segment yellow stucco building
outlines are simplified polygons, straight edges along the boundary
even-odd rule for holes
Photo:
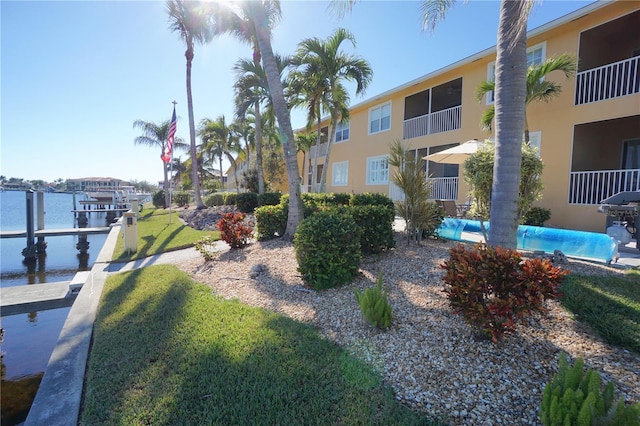
[[[568,81],[559,71],[546,77],[562,84],[562,94],[549,102],[531,103],[526,109],[532,144],[537,146],[545,166],[543,176],[544,196],[536,205],[551,209],[552,217],[546,226],[605,232],[606,215],[596,212],[601,200],[620,191],[640,191],[640,2],[632,1],[597,2],[528,32],[528,62],[538,63],[552,56],[570,52],[578,58],[578,74]],[[479,128],[480,115],[492,101],[492,93],[480,102],[475,99],[475,90],[479,83],[494,75],[495,48],[490,48],[350,107],[350,122],[337,128],[327,171],[326,192],[381,192],[397,200],[402,194],[391,182],[392,171],[387,162],[390,143],[398,138],[403,140],[422,157],[451,147],[471,139],[484,139],[491,136]],[[462,166],[427,162],[426,173],[433,185],[432,199],[451,199],[463,204],[468,200],[468,189],[462,179]],[[310,190],[314,147],[303,164],[303,190]],[[319,168],[323,167],[325,145],[319,147]],[[326,139],[329,125],[326,119],[320,128]]]

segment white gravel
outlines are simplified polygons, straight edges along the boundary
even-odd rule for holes
[[[241,250],[220,252],[215,260],[206,262],[202,258],[183,262],[179,266],[197,280],[210,286],[215,293],[225,298],[233,298],[252,306],[260,306],[314,326],[320,334],[342,345],[377,368],[394,389],[398,399],[410,407],[447,418],[453,425],[539,424],[537,412],[543,388],[557,370],[558,353],[565,352],[572,358],[583,357],[588,367],[598,370],[604,381],[614,381],[617,394],[629,401],[640,401],[640,355],[604,343],[585,325],[576,321],[556,302],[547,302],[548,314],[537,316],[518,326],[516,333],[507,336],[498,344],[479,338],[461,316],[453,314],[443,291],[441,263],[455,243],[429,240],[421,246],[407,246],[402,234],[396,233],[397,248],[381,255],[364,258],[354,283],[340,288],[316,292],[305,287],[298,272],[293,244],[282,241],[256,242]],[[373,329],[363,319],[353,294],[354,286],[362,289],[374,285],[380,271],[393,309],[393,324],[387,332]],[[621,270],[584,262],[570,261],[566,268],[600,274],[619,274]]]

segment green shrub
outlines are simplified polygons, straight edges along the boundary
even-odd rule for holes
[[[258,201],[258,206],[275,205],[280,204],[280,200],[282,195],[280,192],[264,192],[266,193],[259,194],[257,199]]]
[[[387,196],[385,194],[377,193],[364,193],[360,194],[352,194],[350,201],[350,205],[354,206],[359,205],[380,205],[387,206],[393,209],[394,205],[393,201]]]
[[[580,358],[576,359],[574,366],[569,368],[565,353],[561,353],[559,359],[559,370],[550,382],[545,385],[540,408],[540,419],[545,426],[576,425],[618,425],[623,426],[640,425],[640,403],[627,406],[621,398],[614,404],[614,392],[613,383],[609,382],[601,392],[601,379],[598,373],[591,369],[584,372],[584,361]]]
[[[175,192],[173,195],[173,203],[177,205],[177,206],[184,207],[188,206],[190,201],[190,195],[188,192],[184,192],[180,191],[182,192]]]
[[[386,206],[374,205],[358,205],[347,208],[347,212],[352,215],[356,223],[361,229],[361,249],[363,254],[379,253],[395,246],[395,242],[393,232],[394,210]]]
[[[544,226],[544,222],[548,221],[551,217],[551,210],[546,208],[538,207],[532,207],[524,216],[523,221],[523,225]]]
[[[215,192],[204,197],[203,202],[207,207],[209,207],[220,206],[224,204],[224,193]]]
[[[232,205],[230,206],[236,205],[237,201],[237,193],[231,192],[227,192],[225,193],[224,194],[224,199],[223,204],[226,205]]]
[[[272,239],[283,235],[286,229],[288,210],[288,206],[283,206],[282,204],[273,206],[271,205],[259,207],[254,211],[256,228],[256,238],[261,241]]]
[[[240,193],[236,195],[236,204],[239,210],[244,213],[253,213],[254,209],[258,206],[258,194],[253,192],[246,192],[244,193]]]
[[[155,208],[166,208],[165,203],[165,195],[164,190],[158,190],[153,194],[152,198],[152,202]]]
[[[196,241],[195,246],[196,250],[198,250],[205,260],[208,261],[212,260],[219,251],[216,245],[216,240],[213,236],[210,235],[203,237]]]
[[[360,230],[353,217],[347,214],[329,210],[330,211],[320,211],[301,221],[294,236],[294,242],[299,271],[304,279],[312,288],[319,289],[330,288],[350,282],[357,273],[361,258],[360,247]]]
[[[505,333],[514,331],[515,320],[533,312],[544,312],[543,303],[545,299],[560,297],[558,287],[564,277],[569,272],[555,266],[547,259],[534,259],[523,261],[518,251],[488,246],[478,245],[473,249],[468,250],[460,244],[450,250],[450,258],[443,263],[442,267],[446,272],[442,279],[445,284],[445,292],[454,311],[462,314],[469,323],[477,327],[496,343]]]
[[[377,328],[385,329],[390,326],[392,319],[392,309],[387,299],[387,292],[382,290],[382,273],[380,273],[378,279],[376,288],[368,288],[362,293],[355,287],[354,292],[356,300],[359,305],[365,319],[368,323]]]
[[[244,222],[246,216],[245,213],[225,213],[218,222],[217,226],[221,233],[221,237],[232,249],[241,248],[247,245],[249,240],[254,230]]]

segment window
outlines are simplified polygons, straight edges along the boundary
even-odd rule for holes
[[[529,132],[529,143],[531,147],[535,147],[536,148],[538,157],[541,157],[541,131],[537,131],[533,132]]]
[[[380,105],[369,110],[369,134],[372,134],[388,130],[390,129],[391,109],[391,102],[387,102],[387,103]]]
[[[541,64],[545,60],[546,50],[546,43],[543,42],[537,45],[531,47],[527,49],[527,67],[536,64]],[[489,63],[487,71],[487,81],[495,81],[495,61],[490,63]],[[487,105],[493,104],[494,100],[494,92],[487,92],[485,99]]]
[[[337,162],[333,163],[332,168],[332,186],[347,186],[348,180],[348,161]]]
[[[338,123],[336,127],[336,131],[335,140],[336,143],[345,141],[349,140],[349,132],[350,128],[349,122],[345,122],[347,123]]]
[[[388,156],[380,156],[376,157],[371,157],[367,158],[367,162],[366,185],[377,185],[388,184],[389,173]]]

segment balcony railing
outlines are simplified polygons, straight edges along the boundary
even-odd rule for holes
[[[576,95],[575,104],[579,105],[637,93],[640,93],[640,56],[639,56],[581,72],[577,74],[576,83]]]
[[[441,177],[439,178],[427,178],[427,184],[431,186],[431,193],[430,198],[437,200],[457,200],[458,196],[458,185],[459,177]]]
[[[459,129],[461,126],[461,105],[410,119],[404,121],[403,126],[403,139],[408,139],[448,131]]]
[[[636,191],[640,190],[640,169],[628,169],[624,170],[608,170],[576,172],[571,172],[570,176],[569,199],[569,204],[588,205],[600,204],[602,200],[623,191]]]
[[[325,141],[325,143],[321,143],[317,148],[319,158],[324,158],[324,155],[325,157],[328,145]],[[316,154],[316,147],[315,143],[311,146],[310,153],[310,157],[308,158],[315,158]]]

